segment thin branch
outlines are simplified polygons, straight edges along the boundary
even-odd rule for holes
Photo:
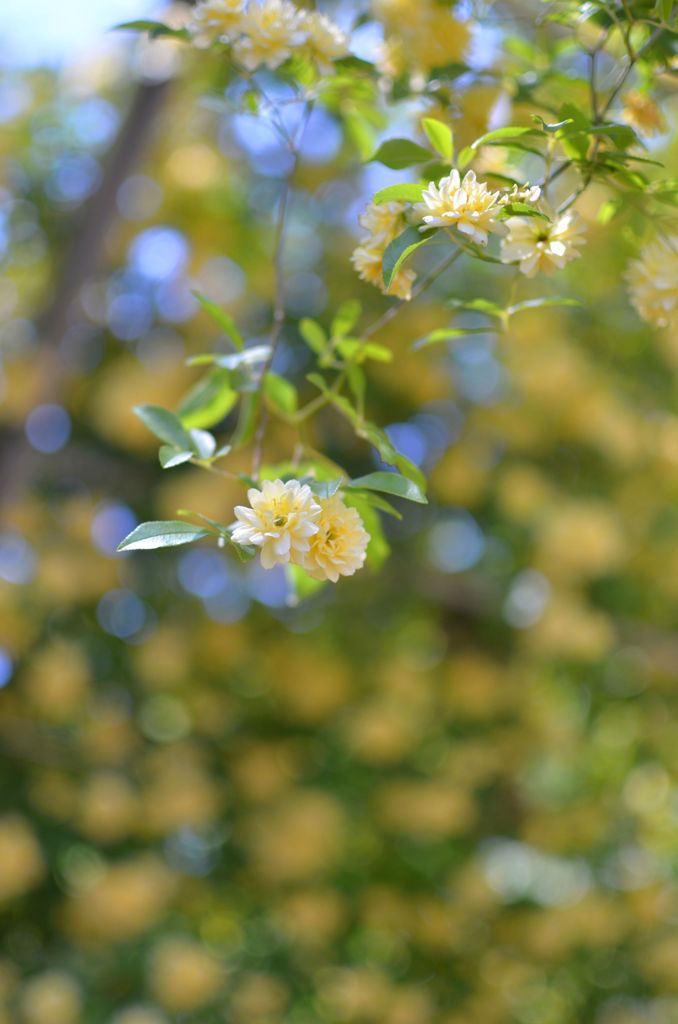
[[[421,279],[419,283],[412,292],[411,302],[423,294],[440,276],[446,270],[464,253],[459,249],[445,257],[440,263]],[[366,339],[372,336],[395,317],[408,303],[404,300],[400,300],[390,307],[361,333],[361,339]]]
[[[272,366],[281,338],[285,315],[284,294],[284,271],[283,262],[286,225],[293,180],[299,161],[299,147],[313,109],[313,102],[307,100],[296,135],[290,142],[289,148],[293,158],[293,163],[283,185],[280,198],[276,226],[273,258],[275,281],[273,320],[270,339],[270,353],[263,366],[259,386],[259,393],[263,392],[266,377]],[[268,418],[266,406],[262,403],[260,420],[255,438],[252,467],[252,477],[258,478],[262,455],[263,444]]]

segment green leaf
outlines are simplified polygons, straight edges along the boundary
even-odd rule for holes
[[[452,62],[447,64],[434,67],[431,71],[430,77],[434,79],[442,79],[453,80],[473,70],[467,64],[459,62]]]
[[[453,137],[452,131],[448,125],[434,118],[422,118],[422,126],[431,144],[434,148],[446,162],[451,163],[453,159],[454,152]]]
[[[213,435],[207,431],[196,428],[191,428],[189,432],[192,438],[193,444],[198,456],[202,460],[208,460],[214,455],[216,448],[216,441]]]
[[[381,362],[391,362],[393,358],[393,352],[385,346],[372,342],[366,342],[357,338],[344,338],[337,346],[337,350],[342,357],[348,359],[356,359],[357,362],[362,362],[368,359]]]
[[[418,503],[427,504],[427,498],[418,485],[401,474],[379,471],[349,481],[344,487],[361,490],[373,490],[385,493]]]
[[[638,137],[635,132],[630,126],[611,123],[610,124],[592,125],[588,130],[590,135],[608,137],[618,149],[624,150],[639,142]]]
[[[543,132],[537,128],[522,126],[506,126],[486,133],[479,137],[471,144],[470,149],[475,151],[480,147],[485,144],[498,142],[502,144],[507,141],[529,136],[542,136]]]
[[[220,422],[231,410],[237,401],[238,395],[231,385],[231,372],[219,367],[203,378],[188,392],[179,405],[177,412],[182,424],[187,427],[209,428]]]
[[[474,157],[475,153],[474,149],[470,146],[465,146],[458,154],[456,163],[460,172],[464,170]]]
[[[410,226],[393,240],[386,248],[382,261],[382,274],[385,287],[389,287],[396,273],[409,257],[418,249],[427,243],[434,232],[421,233],[417,228]]]
[[[187,462],[194,457],[195,452],[188,450],[180,450],[172,446],[164,445],[159,448],[159,459],[161,466],[165,469],[173,468]]]
[[[185,29],[175,29],[162,23],[155,21],[143,19],[122,23],[114,26],[114,30],[128,30],[133,31],[148,32],[151,38],[158,38],[164,36],[172,37],[186,40],[190,40],[190,33]]]
[[[454,298],[447,301],[446,305],[459,311],[468,311],[485,313],[486,315],[502,320],[505,314],[503,307],[489,300],[483,298],[479,298],[471,300],[462,300]]]
[[[240,561],[244,563],[251,561],[256,555],[259,549],[254,545],[235,543],[231,542],[231,547]]]
[[[365,499],[373,508],[378,509],[400,520],[403,518],[402,514],[388,501],[375,492],[371,491],[365,491],[361,493]]]
[[[372,162],[380,162],[391,169],[400,170],[430,160],[432,153],[416,143],[404,138],[395,138],[383,142],[371,158]]]
[[[202,307],[230,338],[234,345],[239,350],[243,350],[245,346],[244,340],[237,327],[233,318],[223,310],[218,304],[207,298],[197,291],[192,291],[193,295]]]
[[[333,319],[331,326],[331,334],[332,338],[343,338],[354,326],[358,320],[362,311],[362,305],[358,300],[350,299],[340,305]]]
[[[547,215],[529,204],[522,202],[515,202],[505,204],[500,212],[503,219],[514,216],[527,217],[537,217],[548,221],[549,219]]]
[[[601,204],[597,214],[597,221],[602,225],[606,225],[611,221],[623,210],[624,203],[622,198],[607,200]]]
[[[368,119],[364,117],[358,112],[349,110],[342,118],[345,133],[348,140],[356,149],[361,160],[367,163],[374,148],[375,132]]]
[[[374,204],[384,204],[388,202],[406,202],[415,203],[420,201],[422,193],[425,187],[423,184],[403,183],[385,187],[376,193],[373,198]]]
[[[550,133],[555,133],[573,123],[572,118],[567,118],[557,122],[549,123],[544,120],[540,115],[532,115],[532,118],[535,123],[540,124],[544,131]]]
[[[326,499],[331,497],[341,488],[344,479],[340,477],[329,480],[323,480],[309,479],[305,481],[314,495],[322,499]]]
[[[298,410],[298,400],[296,388],[285,378],[275,373],[269,371],[264,380],[264,393],[267,400],[274,409],[288,415],[293,415]]]
[[[249,442],[254,436],[258,422],[260,406],[260,394],[257,392],[251,392],[242,395],[239,417],[237,426],[231,441],[233,448],[241,446]]]
[[[364,405],[364,400],[367,384],[365,373],[356,363],[347,364],[346,371],[349,387],[358,407],[362,409]]]
[[[512,316],[520,312],[538,308],[558,306],[581,306],[581,302],[573,298],[561,297],[545,297],[526,300],[510,307],[506,310],[507,316]]]
[[[413,350],[419,350],[434,344],[450,341],[460,337],[477,334],[487,334],[492,332],[493,328],[489,326],[480,328],[443,328],[437,329],[420,339],[414,342],[412,346]]]
[[[299,330],[303,339],[312,351],[319,355],[323,354],[327,347],[328,342],[325,332],[320,324],[316,321],[310,318],[303,318],[299,323]]]
[[[187,360],[188,365],[200,365],[208,363],[212,363],[227,369],[236,369],[255,365],[265,361],[270,355],[272,348],[268,345],[257,345],[232,354],[212,353],[202,354],[191,357]]]
[[[416,484],[423,493],[426,488],[426,480],[421,470],[404,455],[399,452],[394,446],[386,432],[374,424],[366,422],[359,425],[355,424],[355,418],[353,418],[357,433],[375,447],[383,461],[396,467],[405,476]],[[354,410],[350,409],[351,413],[355,416]],[[351,414],[347,418],[352,419]]]
[[[189,432],[175,414],[161,407],[152,405],[141,405],[134,407],[133,411],[142,421],[147,428],[161,440],[175,448],[183,450],[195,449]]]
[[[370,537],[366,554],[366,566],[375,571],[379,569],[387,558],[390,552],[389,546],[384,536],[380,518],[370,501],[370,496],[356,491],[347,491],[344,495],[344,499],[347,506],[355,508],[360,515],[364,526]]]
[[[165,547],[170,547],[187,544],[210,535],[208,530],[181,521],[152,521],[141,524],[123,539],[117,547],[117,551],[130,550],[148,550]]]

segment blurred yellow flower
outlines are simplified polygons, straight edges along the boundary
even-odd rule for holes
[[[301,485],[298,480],[283,481],[279,479],[273,481],[264,481],[260,490],[252,488],[247,491],[251,507],[237,506],[234,511],[239,524],[232,533],[233,543],[253,545],[261,549],[261,565],[268,570],[277,564],[300,563],[308,552],[310,538],[318,532],[317,520],[321,510],[308,485]]]
[[[639,91],[634,90],[624,94],[623,101],[622,119],[629,125],[645,137],[652,137],[667,131],[667,124],[660,108],[653,98],[647,94]]]
[[[42,853],[34,834],[27,821],[18,815],[8,815],[0,819],[0,901],[12,899],[31,889],[42,879],[44,872],[44,863]]]
[[[674,326],[678,323],[678,234],[664,238],[656,239],[645,246],[638,259],[630,262],[627,273],[627,279],[631,300],[641,317],[657,327]]]
[[[317,522],[318,528],[311,539],[309,551],[303,563],[305,569],[313,578],[337,582],[340,576],[353,575],[364,563],[370,536],[365,530],[360,516],[356,509],[346,506],[337,494],[321,502],[321,511]]]
[[[288,0],[264,0],[263,4],[253,3],[244,14],[240,24],[241,36],[234,45],[234,56],[248,71],[253,71],[262,64],[272,69],[278,68],[305,39],[300,11]]]
[[[359,223],[374,239],[378,239],[386,244],[396,237],[403,228],[403,215],[405,211],[405,204],[398,202],[377,203],[372,200],[359,217]]]
[[[194,1010],[213,1000],[219,992],[225,979],[225,967],[210,951],[191,939],[180,937],[171,937],[162,940],[153,951],[150,967],[150,986],[158,1002],[171,1013],[183,1013]]]
[[[193,35],[194,42],[198,45],[208,45],[216,40],[223,42],[230,41],[235,33],[239,30],[242,17],[245,10],[245,0],[202,0],[193,10],[191,19],[188,27]]]
[[[138,935],[150,928],[165,910],[174,892],[176,881],[172,873],[160,859],[152,854],[144,854],[118,863],[93,867],[91,877],[81,872],[77,878],[80,888],[74,891],[66,905],[64,916],[68,930],[79,939],[113,942],[125,940]]]
[[[428,227],[455,227],[473,241],[481,245],[487,245],[489,232],[502,232],[502,227],[496,219],[500,209],[499,202],[500,192],[489,192],[486,183],[477,181],[475,171],[469,170],[462,180],[457,169],[453,169],[449,175],[441,179],[437,185],[432,181],[422,194],[422,202],[416,205],[415,210],[422,215],[423,222]]]
[[[21,999],[22,1021],[26,1024],[79,1024],[81,1009],[81,996],[79,986],[71,975],[59,970],[50,970],[31,978],[24,988]]]
[[[409,67],[419,72],[425,72],[432,68],[460,60],[470,39],[469,25],[456,19],[448,6],[429,0],[420,0],[415,5],[409,0],[373,0],[372,7],[377,18],[383,22],[387,32],[380,66],[385,73],[397,75]]]
[[[416,276],[413,270],[402,268],[395,273],[387,289],[383,280],[383,256],[388,245],[407,226],[404,219],[405,205],[398,202],[391,202],[380,204],[371,201],[359,218],[360,225],[368,232],[351,256],[351,261],[360,278],[380,288],[383,294],[392,295],[407,301],[411,298],[411,289]]]
[[[537,217],[511,217],[506,222],[509,234],[501,243],[501,258],[503,263],[517,263],[521,273],[528,277],[533,277],[540,271],[551,274],[579,256],[578,247],[585,244],[583,222],[575,211],[568,211],[556,217],[551,223]]]
[[[307,33],[306,46],[317,66],[319,71],[325,74],[331,74],[333,66],[331,62],[346,56],[348,52],[348,36],[329,18],[325,15],[314,11],[302,11],[302,28]]]

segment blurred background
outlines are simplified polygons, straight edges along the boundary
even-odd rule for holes
[[[364,573],[291,608],[283,576],[234,562],[213,547],[117,556],[115,545],[137,522],[191,507],[223,520],[243,494],[232,483],[192,468],[161,472],[154,442],[130,410],[137,401],[173,405],[196,377],[184,359],[219,345],[216,329],[190,294],[195,287],[230,310],[251,340],[265,337],[270,321],[270,218],[287,160],[269,127],[238,107],[238,88],[212,63],[165,40],[150,44],[108,27],[155,10],[140,0],[3,0],[0,16],[0,504],[0,785],[0,1022],[28,1024],[335,1024],[674,1024],[678,1019],[678,792],[678,509],[677,336],[644,327],[627,304],[621,274],[635,243],[617,226],[596,223],[601,191],[587,191],[581,207],[590,229],[585,255],[557,281],[556,292],[581,299],[582,308],[543,308],[515,317],[501,338],[489,332],[413,353],[410,342],[446,322],[445,297],[506,298],[511,271],[468,263],[393,321],[381,339],[397,353],[391,364],[372,364],[370,405],[396,445],[430,474],[432,501],[384,524],[393,554],[379,573]],[[355,141],[328,112],[316,112],[307,135],[293,202],[287,260],[287,328],[277,368],[303,382],[310,361],[294,322],[307,315],[327,322],[340,300],[357,295],[376,317],[385,301],[351,272],[359,211],[375,189],[403,176],[359,161]],[[507,102],[498,83],[460,89],[452,114],[461,146],[479,135]],[[331,413],[317,421],[316,444],[355,473],[375,468],[368,453]],[[356,53],[371,54],[380,31],[368,21],[355,40]],[[653,145],[675,167],[675,131]],[[343,2],[336,15],[350,21],[357,5]],[[664,113],[675,130],[676,104],[670,99]]]

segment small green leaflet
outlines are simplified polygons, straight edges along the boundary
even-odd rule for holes
[[[410,226],[393,240],[386,248],[383,256],[382,265],[383,282],[386,287],[390,286],[394,276],[407,259],[418,249],[427,243],[434,232],[421,233],[417,228]]]
[[[395,138],[383,142],[371,158],[370,162],[379,162],[392,169],[397,170],[404,169],[413,165],[425,162],[431,159],[431,152],[416,143],[404,138]]]
[[[177,411],[182,423],[185,427],[209,428],[220,422],[230,411],[237,401],[238,394],[231,386],[231,374],[229,370],[217,368],[202,379],[190,390],[182,400]]]
[[[446,304],[447,306],[460,311],[469,311],[485,313],[487,315],[502,320],[505,314],[504,309],[498,304],[482,298],[471,300],[450,299]]]
[[[492,333],[493,328],[490,326],[479,328],[443,328],[437,329],[424,337],[414,342],[412,346],[413,350],[419,350],[434,344],[450,341],[460,337],[477,334],[485,334]]]
[[[365,491],[360,494],[373,508],[378,509],[400,520],[403,518],[402,514],[396,509],[384,498],[380,496],[377,492],[371,491]]]
[[[352,480],[345,485],[348,488],[360,490],[373,490],[389,494],[415,502],[423,504],[427,504],[427,498],[417,484],[398,473],[379,471]]]
[[[475,151],[483,145],[490,143],[501,143],[506,141],[528,136],[542,136],[543,132],[536,128],[523,126],[506,126],[486,133],[481,136],[471,144],[470,149]]]
[[[146,550],[183,545],[209,536],[208,530],[181,521],[153,521],[140,524],[118,544],[117,551],[130,550]]]
[[[152,405],[141,405],[134,407],[133,411],[142,421],[147,428],[161,440],[177,449],[186,450],[196,450],[189,432],[175,414],[161,407]]]
[[[509,307],[506,311],[507,316],[512,316],[523,311],[545,307],[562,306],[581,306],[581,303],[576,299],[564,297],[544,297],[526,300]]]
[[[187,40],[191,39],[186,29],[175,29],[160,22],[149,20],[136,20],[115,25],[113,30],[128,30],[133,31],[148,32],[151,38],[158,38],[164,36],[172,37]]]
[[[212,363],[227,369],[235,369],[253,365],[265,361],[270,355],[271,347],[267,345],[261,345],[248,348],[233,354],[212,353],[202,354],[190,357],[187,361],[188,365],[200,365]]]
[[[257,426],[260,404],[260,395],[257,391],[243,394],[239,413],[238,424],[231,440],[232,445],[234,448],[248,443],[254,435]]]
[[[170,469],[190,461],[194,456],[195,452],[184,450],[180,450],[168,445],[162,445],[159,450],[159,459],[161,466],[165,469]]]
[[[312,351],[319,355],[325,352],[328,343],[326,335],[321,325],[311,318],[304,318],[299,323],[299,330],[303,339]]]
[[[293,384],[283,377],[270,371],[264,379],[264,395],[271,406],[285,414],[292,415],[297,412],[298,404],[297,391]]]
[[[374,204],[383,204],[389,202],[408,202],[415,203],[420,201],[422,193],[425,187],[423,184],[403,183],[385,187],[376,193],[373,198]]]
[[[534,207],[526,203],[521,202],[507,203],[501,210],[502,219],[514,216],[529,217],[536,217],[549,221],[548,216]]]
[[[333,319],[331,326],[331,334],[332,338],[342,338],[352,330],[358,320],[362,311],[362,305],[358,300],[352,299],[344,302],[340,305]]]
[[[220,306],[197,291],[192,291],[193,295],[202,307],[211,317],[225,332],[238,350],[242,351],[245,346],[245,342],[236,325],[232,317],[223,310]]]
[[[207,431],[196,428],[191,428],[189,432],[193,441],[193,445],[199,459],[204,460],[210,460],[216,449],[216,440],[212,434]]]
[[[331,480],[325,481],[308,479],[303,481],[307,484],[314,495],[320,498],[325,499],[333,496],[339,489],[342,485],[342,477]]]
[[[355,359],[358,363],[370,359],[381,362],[391,362],[393,358],[393,352],[385,346],[372,342],[366,342],[356,338],[344,338],[337,346],[337,350],[342,357],[348,359]]]
[[[453,159],[454,153],[453,136],[452,131],[448,125],[434,118],[423,118],[422,122],[422,126],[427,137],[434,148],[446,162],[451,164]]]

